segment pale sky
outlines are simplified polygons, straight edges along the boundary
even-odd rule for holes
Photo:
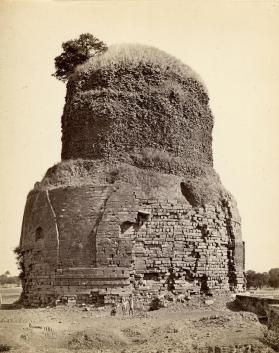
[[[1,109],[0,122],[0,190],[1,194],[0,215],[0,275],[6,270],[17,273],[12,249],[19,244],[22,217],[27,194],[36,181],[40,180],[48,168],[60,160],[61,141],[60,122],[66,89],[64,85],[51,76],[54,71],[53,58],[61,53],[61,42],[78,37],[80,33],[90,32],[108,44],[127,43],[139,43],[155,46],[177,57],[190,66],[200,74],[209,90],[210,102],[215,118],[213,137],[214,160],[215,168],[220,175],[223,184],[236,198],[242,219],[243,239],[246,243],[246,269],[266,271],[273,267],[279,267],[279,146],[278,138],[279,84],[279,1],[243,1],[239,0],[203,1],[154,1],[150,0],[118,1],[2,1],[0,3],[0,105]]]

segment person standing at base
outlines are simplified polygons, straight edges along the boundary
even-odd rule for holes
[[[121,301],[121,305],[122,311],[123,316],[125,316],[127,312],[127,306],[128,304],[126,298],[122,297]]]
[[[134,313],[134,303],[133,296],[131,293],[128,300],[129,304],[129,315],[133,315]]]
[[[117,312],[117,304],[114,300],[112,303],[112,307],[110,315],[113,316],[115,316]]]

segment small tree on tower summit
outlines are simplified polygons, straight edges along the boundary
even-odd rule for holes
[[[86,33],[80,35],[78,39],[70,40],[66,42],[62,43],[62,47],[63,51],[60,55],[55,58],[55,66],[56,70],[53,76],[62,81],[66,82],[71,74],[73,73],[77,65],[82,64],[90,58],[104,52],[108,49],[107,45],[91,34],[90,33]]]

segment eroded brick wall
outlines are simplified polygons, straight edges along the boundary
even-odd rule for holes
[[[109,237],[98,236],[99,260],[102,265],[112,264],[118,266],[130,265],[134,270],[135,280],[134,284],[138,288],[144,290],[166,290],[171,289],[182,292],[197,285],[205,289],[233,289],[242,290],[244,282],[243,277],[243,246],[240,229],[240,219],[235,209],[231,205],[215,206],[208,205],[204,207],[194,208],[186,202],[174,200],[157,200],[143,199],[134,191],[134,196],[116,193],[118,201],[114,205],[112,201],[107,203],[107,208],[102,220],[105,228],[113,230],[114,238]],[[122,240],[122,246],[127,246],[123,250],[116,245]],[[126,206],[133,204],[132,209]],[[171,277],[173,284],[169,283]]]
[[[25,269],[24,293],[26,303],[36,305],[45,304],[64,295],[77,295],[81,298],[97,302],[104,301],[112,295],[122,295],[133,291],[142,295],[149,295],[169,290],[179,293],[226,289],[243,289],[243,247],[240,230],[240,220],[234,206],[227,202],[222,205],[210,205],[194,208],[184,199],[150,199],[143,194],[140,188],[120,184],[112,185],[70,187],[31,192],[28,198],[23,222],[21,244]]]

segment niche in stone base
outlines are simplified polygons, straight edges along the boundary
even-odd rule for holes
[[[148,221],[150,217],[150,213],[149,213],[145,211],[138,211],[137,215],[135,220],[131,220],[133,219],[123,221],[120,225],[120,230],[119,234],[120,238],[130,238],[132,241],[136,234],[136,233],[140,228],[144,226],[144,224]]]
[[[44,239],[44,232],[42,228],[42,226],[41,228],[40,226],[36,228],[35,235],[35,241],[37,241],[43,239]]]

